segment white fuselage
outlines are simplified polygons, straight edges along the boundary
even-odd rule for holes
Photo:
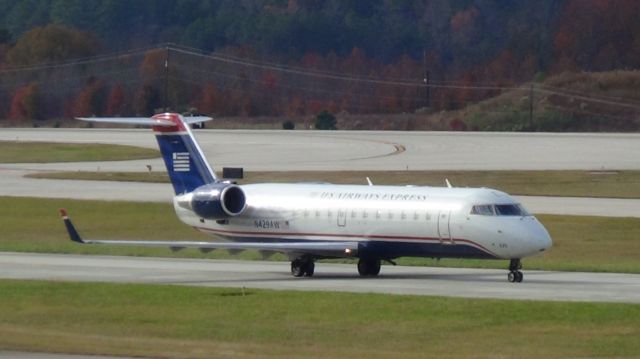
[[[175,204],[176,213],[182,221],[202,231],[233,241],[273,242],[284,241],[357,241],[362,244],[361,255],[390,259],[402,256],[484,258],[521,258],[541,253],[552,245],[549,234],[534,216],[524,213],[516,215],[499,215],[496,205],[519,205],[509,195],[496,190],[480,188],[417,187],[314,184],[252,184],[240,186],[246,195],[246,208],[240,215],[221,221],[202,219],[190,210]],[[492,214],[472,214],[472,208],[479,205],[494,209]]]

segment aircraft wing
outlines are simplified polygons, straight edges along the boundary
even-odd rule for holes
[[[319,256],[334,257],[349,257],[357,255],[358,246],[358,242],[354,241],[336,241],[314,242],[310,241],[292,242],[217,242],[195,241],[159,241],[137,240],[85,240],[79,234],[67,214],[66,210],[60,208],[60,213],[70,238],[74,242],[82,244],[114,245],[129,246],[152,247],[166,247],[175,251],[187,248],[196,248],[203,252],[209,252],[218,249],[224,249],[233,252],[251,249],[257,250],[263,252],[275,252],[297,254],[310,254]]]

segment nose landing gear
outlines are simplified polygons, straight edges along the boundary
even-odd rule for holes
[[[523,281],[523,273],[519,270],[523,267],[522,266],[520,259],[511,259],[510,261],[509,268],[508,281],[512,283],[519,283]]]

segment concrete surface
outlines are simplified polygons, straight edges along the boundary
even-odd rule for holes
[[[243,288],[258,288],[283,290],[329,291],[447,296],[456,297],[534,300],[606,302],[640,303],[640,275],[631,274],[528,271],[524,260],[524,283],[507,283],[507,270],[452,268],[412,267],[384,265],[378,278],[360,278],[354,265],[317,263],[314,278],[295,278],[291,276],[289,262],[276,262],[125,257],[18,253],[0,252],[0,278],[72,281],[165,284]]]

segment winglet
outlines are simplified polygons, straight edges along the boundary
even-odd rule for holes
[[[72,223],[69,218],[66,209],[62,208],[59,211],[59,212],[64,223],[70,238],[72,241],[83,244],[85,243],[80,236]]]

